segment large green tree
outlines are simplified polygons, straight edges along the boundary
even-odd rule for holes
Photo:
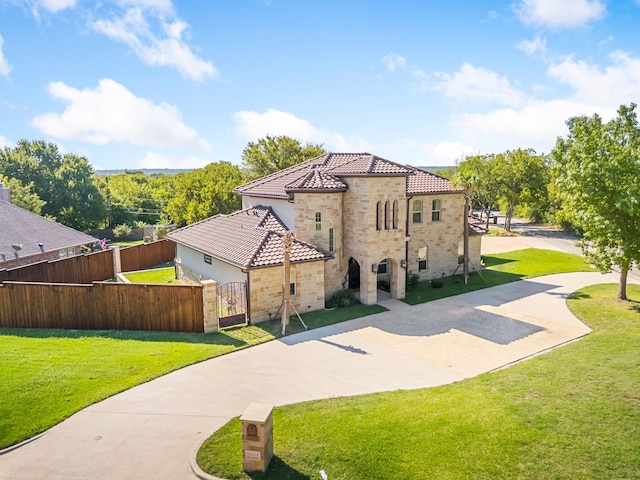
[[[37,214],[41,214],[42,207],[46,202],[42,201],[34,191],[32,182],[26,185],[24,185],[17,179],[7,177],[1,174],[0,175],[0,183],[2,183],[4,187],[10,189],[11,203],[17,206]]]
[[[505,152],[496,156],[492,165],[491,174],[495,176],[498,186],[498,194],[505,204],[505,230],[510,231],[511,223],[516,207],[522,204],[543,202],[547,195],[548,173],[547,158],[542,155],[537,155],[533,149],[518,149]]]
[[[599,115],[574,117],[567,121],[570,133],[566,138],[559,138],[552,154],[557,174],[557,180],[564,202],[566,212],[583,232],[583,238],[580,243],[585,257],[604,272],[616,266],[620,269],[618,299],[626,300],[627,273],[640,259],[640,129],[637,122],[636,105],[620,106],[617,116],[605,124]]]
[[[179,225],[191,224],[219,213],[228,213],[237,210],[241,207],[241,198],[232,190],[245,182],[246,178],[239,167],[228,162],[221,161],[193,171],[179,174],[175,177],[173,197],[169,200],[166,211],[173,222]]]
[[[248,179],[252,180],[278,171],[326,153],[321,144],[313,144],[307,143],[303,145],[301,141],[287,136],[267,136],[255,142],[249,142],[242,153],[242,165]]]
[[[454,185],[464,187],[469,194],[471,207],[481,209],[481,215],[486,212],[487,224],[487,228],[489,223],[489,217],[492,210],[497,207],[499,198],[498,186],[498,178],[492,173],[495,160],[495,155],[476,155],[466,157],[464,161],[459,164],[458,169],[453,178]]]
[[[40,140],[32,141],[22,140],[14,147],[5,147],[0,153],[0,173],[10,178],[17,180],[24,186],[31,186],[32,190],[44,203],[41,207],[41,213],[73,228],[80,229],[87,229],[98,225],[103,217],[103,197],[93,182],[95,173],[86,158],[71,154],[61,155],[55,143]]]

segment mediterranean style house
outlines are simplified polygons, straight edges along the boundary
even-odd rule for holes
[[[290,230],[295,238],[291,256],[291,299],[299,312],[323,308],[325,300],[342,288],[354,289],[363,304],[377,303],[379,281],[387,285],[393,298],[404,299],[407,274],[417,274],[422,281],[451,275],[460,269],[464,232],[465,199],[463,190],[454,188],[447,179],[411,166],[401,165],[367,153],[329,153],[237,187],[234,191],[242,196],[243,210],[229,215],[218,215],[170,233],[168,237],[177,243],[176,263],[179,276],[185,281],[199,281],[206,277],[219,283],[246,282],[249,318],[255,322],[269,319],[277,313],[283,294],[283,267],[282,238],[284,231]],[[469,252],[470,270],[479,269],[481,234],[486,232],[478,223],[470,222]]]

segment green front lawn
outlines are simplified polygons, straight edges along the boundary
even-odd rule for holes
[[[476,272],[470,273],[468,283],[464,285],[464,280],[462,275],[447,277],[430,282],[420,282],[417,287],[407,293],[404,302],[413,305],[510,282],[549,274],[588,271],[592,270],[580,256],[557,251],[529,248],[500,254],[488,255],[483,256],[485,267],[480,274]],[[443,285],[438,288],[432,287],[439,282]]]
[[[274,456],[268,473],[247,475],[241,471],[241,438],[239,421],[235,419],[213,435],[198,453],[198,463],[205,471],[227,479],[298,479],[319,478],[318,471],[324,469],[330,479],[553,479],[640,479],[640,328],[640,287],[630,285],[628,295],[637,301],[622,302],[614,301],[617,285],[587,287],[574,294],[568,303],[572,311],[595,331],[584,339],[503,370],[442,387],[326,400],[278,408],[274,412]]]
[[[0,329],[0,449],[22,441],[51,427],[84,407],[124,390],[188,365],[280,337],[280,320],[208,334],[185,334],[152,332]],[[377,305],[355,305],[338,310],[311,312],[301,315],[310,329],[387,310]],[[287,335],[304,329],[296,317],[292,317]]]

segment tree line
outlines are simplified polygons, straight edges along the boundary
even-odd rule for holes
[[[87,230],[95,228],[113,228],[121,225],[136,226],[172,223],[181,226],[199,221],[219,213],[229,213],[241,208],[241,198],[232,192],[234,188],[252,180],[325,153],[322,145],[306,144],[286,136],[268,136],[255,142],[249,142],[242,154],[242,165],[238,166],[226,161],[219,161],[197,169],[172,175],[158,174],[146,175],[141,171],[132,170],[113,175],[96,175],[87,158],[73,154],[61,154],[56,144],[42,140],[20,140],[15,147],[6,147],[0,151],[0,181],[11,190],[12,202],[16,205],[78,230]]]
[[[506,214],[504,229],[509,231],[513,215],[560,225],[577,231],[581,236],[580,244],[587,259],[603,271],[618,267],[621,273],[618,297],[625,300],[627,272],[640,260],[640,137],[635,104],[619,107],[617,117],[606,123],[597,115],[576,117],[568,119],[569,136],[557,139],[555,148],[547,155],[523,148],[499,153],[467,156],[453,171],[437,172],[450,177],[455,185],[465,189],[473,207],[485,213],[488,224],[490,211],[499,210]],[[236,186],[325,153],[322,145],[310,144],[285,136],[268,136],[247,145],[243,151],[241,165],[220,161],[192,171],[171,175],[157,174],[148,176],[139,171],[107,176],[96,175],[86,158],[72,154],[61,154],[55,144],[40,140],[32,141],[22,140],[14,147],[5,147],[0,153],[0,181],[10,188],[15,204],[79,230],[126,225],[173,223],[180,226],[193,223],[219,213],[229,213],[241,208],[241,200],[232,191]]]

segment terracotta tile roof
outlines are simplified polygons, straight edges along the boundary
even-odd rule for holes
[[[487,234],[490,231],[486,227],[484,221],[474,216],[470,215],[468,216],[469,232],[470,236]]]
[[[247,269],[283,264],[282,241],[283,235],[287,228],[270,207],[257,206],[227,215],[220,214],[177,230],[166,235],[172,240],[226,262]],[[315,246],[294,239],[291,256],[292,263],[330,259],[332,255]]]
[[[448,179],[432,173],[416,168],[412,167],[414,174],[407,177],[407,194],[410,195],[458,192],[462,191],[462,189],[457,189],[453,187]]]
[[[290,198],[290,194],[300,191],[345,191],[349,186],[339,177],[360,176],[407,176],[407,194],[423,194],[453,192],[460,191],[453,188],[447,179],[431,173],[410,166],[402,165],[368,153],[329,153],[253,181],[238,187],[234,191],[242,195],[276,198]]]
[[[4,201],[0,200],[0,269],[3,262],[16,259],[83,245],[96,243],[97,239],[66,226],[53,221]],[[21,246],[19,250],[15,250],[12,245]],[[37,261],[36,256],[33,261]]]

